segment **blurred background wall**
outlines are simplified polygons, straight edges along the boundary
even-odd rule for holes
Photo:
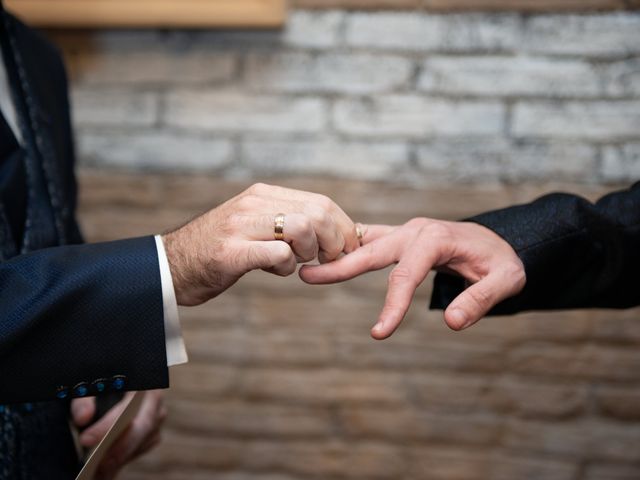
[[[634,2],[607,1],[519,2],[533,12],[467,12],[464,1],[428,2],[431,7],[454,5],[464,10],[453,14],[426,8],[418,0],[299,0],[284,31],[276,32],[156,31],[52,32],[66,57],[71,75],[82,189],[81,218],[90,241],[158,232],[175,226],[259,180],[327,193],[357,220],[399,223],[419,214],[449,219],[532,199],[550,190],[571,190],[592,198],[640,178],[640,14],[618,9]],[[640,478],[640,311],[527,314],[509,318],[490,318],[465,333],[448,332],[439,313],[426,311],[431,282],[424,284],[406,322],[392,339],[377,344],[367,336],[385,296],[386,272],[378,272],[341,287],[313,287],[255,272],[208,305],[180,312],[192,362],[174,369],[168,400],[171,412],[162,446],[127,470],[124,479],[298,480],[303,479],[474,479],[627,480]],[[482,2],[496,9],[512,2]],[[585,7],[600,11],[570,12]]]

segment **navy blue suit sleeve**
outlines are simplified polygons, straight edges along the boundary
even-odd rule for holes
[[[640,182],[629,189],[607,195],[594,204],[578,196],[561,193],[547,195],[529,204],[516,206],[479,215],[468,220],[485,226],[497,233],[512,246],[523,262],[527,277],[526,286],[520,294],[499,304],[490,314],[510,314],[527,310],[590,308],[627,308],[640,305],[640,290],[636,279],[640,268]],[[464,288],[462,279],[449,275],[437,274],[430,308],[445,308]]]
[[[144,237],[103,243],[55,247],[19,256],[0,264],[0,404],[99,394],[115,390],[141,390],[168,387],[161,281],[154,237]]]

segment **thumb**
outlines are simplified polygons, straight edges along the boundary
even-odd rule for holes
[[[89,397],[87,398],[78,398],[73,400],[71,404],[71,413],[74,424],[78,427],[86,427],[95,415],[96,408],[95,397]]]
[[[447,308],[444,315],[445,321],[450,328],[454,330],[462,330],[474,324],[488,313],[496,304],[512,295],[513,285],[509,278],[498,273],[491,273],[459,294]]]
[[[288,276],[297,270],[297,261],[294,253],[290,246],[286,242],[280,241],[255,241],[250,243],[245,253],[245,267],[246,271],[261,269],[282,276]]]

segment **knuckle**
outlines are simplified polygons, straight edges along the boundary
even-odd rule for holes
[[[310,234],[313,230],[313,226],[311,221],[307,216],[303,216],[300,218],[299,227],[301,232],[305,234]]]
[[[432,238],[442,240],[447,239],[451,237],[451,231],[450,227],[446,224],[442,222],[430,222],[420,227],[420,234]]]
[[[304,263],[309,262],[315,259],[316,255],[311,253],[302,253],[304,254],[300,254],[299,256],[301,263]]]
[[[308,214],[311,220],[321,225],[327,225],[330,221],[330,216],[328,212],[317,204],[313,204],[308,206]]]
[[[491,296],[488,291],[483,288],[470,288],[467,292],[472,301],[482,308],[488,308],[491,304]]]
[[[522,263],[519,259],[514,259],[505,263],[504,268],[505,274],[513,278],[518,278],[524,275],[524,267]]]
[[[423,217],[415,217],[417,218],[412,218],[412,219],[405,223],[405,226],[410,228],[419,230],[423,228],[427,225],[429,224],[429,220],[427,218]]]
[[[334,238],[334,242],[330,247],[329,249],[330,253],[335,254],[336,256],[342,252],[344,250],[345,246],[345,240],[343,236],[337,231],[335,231]]]
[[[359,251],[359,255],[362,255],[363,260],[365,267],[369,270],[373,268],[375,260],[377,256],[377,246],[375,242],[366,245],[362,247]]]
[[[340,232],[338,226],[331,215],[325,211],[324,211],[322,215],[322,224],[326,226],[326,228],[333,232],[336,237],[340,237],[341,240],[344,241]]]
[[[332,199],[327,196],[323,194],[317,194],[316,198],[317,202],[317,203],[321,208],[325,210],[329,210],[333,208],[334,207],[334,203]]]
[[[510,285],[512,286],[512,290],[516,292],[520,291],[524,286],[526,282],[526,274],[522,263],[519,259],[514,259],[514,260],[506,263],[504,267],[504,276],[510,279]]]
[[[287,243],[283,242],[278,242],[274,249],[271,260],[273,264],[279,264],[287,262],[291,258],[293,254],[291,249]]]
[[[332,261],[336,259],[344,249],[344,245],[341,246],[339,243],[338,243],[327,246],[324,251],[325,253],[325,257],[327,261]]]
[[[236,204],[238,208],[242,211],[252,210],[257,206],[259,202],[259,197],[253,193],[249,193],[240,197],[239,197]]]
[[[413,283],[411,274],[410,270],[404,267],[396,267],[390,272],[388,280],[390,286],[397,285],[403,285],[409,283]]]
[[[269,188],[270,187],[266,184],[261,182],[257,182],[253,184],[245,191],[250,193],[251,194],[259,194],[263,192]]]

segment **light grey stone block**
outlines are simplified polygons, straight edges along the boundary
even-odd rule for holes
[[[260,172],[277,173],[320,174],[343,177],[394,181],[395,174],[404,167],[408,166],[408,146],[401,143],[376,143],[342,142],[328,139],[317,141],[304,142],[296,141],[251,141],[244,143],[241,150],[244,165]]]
[[[480,102],[466,101],[457,102],[435,98],[428,98],[412,95],[394,95],[379,97],[369,101],[352,99],[339,101],[335,106],[333,116],[336,128],[342,133],[355,136],[375,138],[382,137],[418,138],[440,136],[480,136],[499,135],[503,132],[504,114],[504,106],[497,102],[485,101]]]
[[[157,121],[159,106],[159,100],[157,94],[149,92],[142,92],[126,90],[100,89],[73,89],[71,100],[74,123],[78,126],[94,125],[99,126],[136,126],[151,125]]]
[[[232,161],[234,148],[231,141],[212,137],[188,136],[165,131],[148,131],[131,133],[109,133],[83,132],[79,135],[78,148],[79,157],[84,164],[132,169],[194,171],[204,171],[216,169],[226,165]]]
[[[420,89],[430,93],[439,93],[469,95],[505,96],[594,97],[600,93],[600,79],[596,68],[586,62],[578,60],[553,59],[522,56],[456,56],[454,57],[433,57],[424,62],[418,85]]]
[[[603,178],[608,181],[627,181],[631,183],[640,180],[640,142],[623,145],[611,146],[605,147],[603,151],[602,165],[602,169],[601,173]]]
[[[416,51],[471,51],[475,52],[492,51],[513,51],[520,42],[520,17],[512,14],[461,14],[435,15],[415,13],[399,13],[380,12],[376,13],[356,13],[347,18],[346,44],[353,47]]]
[[[516,105],[513,116],[513,132],[516,137],[566,138],[581,139],[592,141],[617,140],[635,138],[640,138],[640,101],[633,101],[603,101],[581,102],[577,101],[532,103],[528,102],[521,102]]]
[[[408,85],[412,70],[412,62],[404,58],[386,55],[360,54],[338,54],[314,55],[302,53],[287,53],[266,55],[257,53],[249,55],[246,66],[247,81],[251,89],[258,90],[311,93],[316,92],[334,92],[356,94],[363,94],[388,91]]]
[[[523,47],[528,51],[539,53],[584,56],[622,56],[640,53],[640,14],[636,12],[620,12],[618,13],[582,15],[543,15],[531,17],[526,23]]]
[[[344,12],[337,11],[294,11],[289,18],[283,36],[283,43],[293,47],[325,49],[337,46],[339,39],[339,29],[345,17]]]
[[[327,121],[327,107],[321,99],[313,98],[289,98],[277,96],[260,96],[234,91],[211,91],[205,92],[186,90],[169,92],[166,101],[166,113],[165,120],[168,125],[182,128],[212,131],[216,132],[220,131],[240,133],[249,132],[280,132],[303,133],[318,132],[324,129]]]

